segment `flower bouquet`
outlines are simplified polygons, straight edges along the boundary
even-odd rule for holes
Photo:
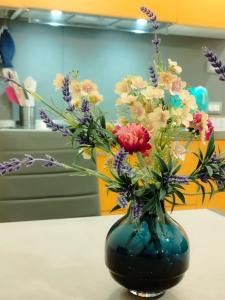
[[[212,123],[206,113],[199,110],[194,97],[190,93],[186,83],[180,77],[182,69],[176,62],[169,59],[165,64],[160,55],[160,39],[156,33],[160,25],[157,21],[156,15],[147,8],[142,7],[141,11],[147,16],[152,24],[154,32],[153,44],[155,48],[155,58],[153,63],[149,68],[149,78],[145,80],[139,76],[128,76],[116,84],[115,92],[119,96],[116,103],[119,113],[118,123],[114,124],[106,121],[105,115],[98,106],[103,97],[99,94],[97,86],[91,80],[80,81],[78,72],[74,71],[66,75],[58,74],[54,82],[55,87],[62,91],[62,96],[65,106],[65,110],[60,109],[55,105],[51,105],[40,96],[27,90],[47,109],[40,111],[40,117],[48,127],[70,138],[73,147],[77,156],[81,155],[86,159],[91,159],[95,162],[96,151],[104,152],[107,157],[105,164],[110,171],[111,177],[96,170],[88,169],[79,165],[74,161],[70,166],[57,161],[52,157],[37,158],[27,155],[22,159],[13,158],[0,164],[0,174],[4,175],[18,170],[23,166],[28,167],[39,161],[47,167],[60,167],[72,170],[78,176],[95,176],[105,181],[107,190],[118,194],[116,206],[112,210],[118,210],[122,208],[128,208],[126,216],[119,220],[109,231],[106,241],[106,263],[113,277],[121,284],[137,295],[152,296],[157,296],[180,281],[188,267],[189,259],[189,246],[187,237],[184,231],[167,213],[165,209],[165,202],[170,203],[172,211],[176,204],[185,204],[185,191],[184,186],[194,182],[196,186],[196,192],[202,192],[203,201],[206,193],[214,194],[225,189],[225,157],[223,153],[216,154],[215,149]],[[193,153],[198,159],[196,167],[191,174],[185,176],[179,173],[182,161],[185,157],[189,144],[199,137],[202,142],[209,141],[206,152]],[[205,54],[220,75],[220,79],[224,81],[225,73],[223,65],[210,50],[205,49]],[[59,125],[52,120],[49,113],[53,114],[62,120],[65,125]],[[210,187],[210,192],[206,192],[206,184]],[[7,78],[9,84],[14,80]]]

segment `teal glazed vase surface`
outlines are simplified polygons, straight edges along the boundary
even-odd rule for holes
[[[129,215],[125,215],[114,224],[109,231],[106,238],[105,253],[105,261],[113,278],[121,285],[129,290],[134,294],[143,297],[158,297],[163,294],[166,290],[176,285],[183,277],[185,272],[188,268],[189,264],[189,245],[188,238],[183,228],[166,213],[164,222],[155,215],[151,214],[146,214],[141,218],[139,227],[131,222]]]

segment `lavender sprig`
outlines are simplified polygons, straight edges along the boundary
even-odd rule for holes
[[[47,114],[42,110],[39,111],[40,116],[43,121],[47,126],[47,127],[52,129],[52,131],[57,131],[61,132],[63,136],[70,136],[72,135],[70,131],[66,128],[62,126],[57,124],[51,120]]]
[[[78,118],[79,124],[82,126],[90,124],[91,120],[93,119],[91,113],[89,112],[85,112],[83,116]]]
[[[171,184],[188,184],[190,180],[189,179],[187,176],[179,176],[175,175],[171,175],[167,177],[164,177],[163,183],[166,185]]]
[[[135,203],[132,210],[132,215],[134,219],[139,219],[142,215],[143,213],[141,204],[139,202],[135,202]]]
[[[2,163],[0,163],[0,175],[4,175],[9,174],[13,172],[19,171],[23,166],[27,167],[31,167],[35,162],[42,162],[44,167],[65,167],[65,165],[61,163],[60,163],[54,158],[49,155],[46,155],[46,158],[34,158],[32,155],[28,154],[26,154],[24,159],[21,160],[17,158],[12,158],[8,161],[6,161]]]
[[[117,200],[118,201],[118,205],[122,208],[123,208],[127,207],[128,203],[127,199],[128,193],[126,192],[120,192]]]
[[[141,12],[143,12],[146,16],[150,17],[149,18],[152,22],[156,22],[157,21],[157,17],[156,16],[151,10],[144,6],[140,7]]]
[[[69,87],[70,82],[70,78],[69,75],[67,75],[64,77],[62,89],[63,99],[68,105],[67,109],[68,111],[72,111],[76,108],[75,107],[72,103],[71,104],[72,98]]]
[[[114,167],[116,170],[119,176],[124,175],[131,176],[131,172],[132,170],[125,162],[126,159],[128,154],[122,147],[117,154],[115,156],[114,163]]]
[[[88,146],[86,145],[93,147],[94,147],[94,143],[93,142],[92,143],[90,139],[85,132],[81,132],[77,137],[76,141],[82,146],[82,145],[84,146]]]
[[[81,108],[80,108],[82,112],[87,113],[85,112],[89,112],[90,106],[89,101],[87,99],[83,99],[81,104]]]
[[[214,69],[217,74],[220,75],[218,80],[225,81],[225,65],[222,64],[221,60],[219,60],[216,54],[211,50],[206,47],[204,47],[203,50],[204,56],[207,58],[211,65]]]
[[[159,29],[160,25],[157,21],[157,18],[155,14],[151,10],[146,7],[143,6],[139,9],[147,16],[148,16],[150,21],[153,22],[152,29],[153,27],[154,33],[154,40],[153,38],[152,42],[155,48],[157,55],[159,52],[159,46],[161,42],[161,40],[157,35],[157,30]]]
[[[150,66],[149,69],[150,76],[152,83],[153,86],[156,87],[158,86],[158,82],[157,77],[155,70],[153,66]]]

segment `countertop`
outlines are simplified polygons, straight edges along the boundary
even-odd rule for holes
[[[139,299],[117,284],[111,277],[104,263],[104,247],[105,237],[111,225],[117,220],[119,216],[95,217],[53,220],[4,223],[0,223],[0,299],[6,300],[126,300]],[[161,300],[221,300],[225,298],[225,217],[209,210],[195,210],[191,211],[175,211],[172,216],[184,227],[189,236],[191,248],[191,258],[190,267],[182,281],[176,286],[165,293]]]
[[[37,127],[32,129],[20,128],[0,128],[0,132],[11,132],[15,133],[22,132],[33,132],[35,134],[41,132],[52,132],[52,130],[48,128],[39,126]],[[218,140],[225,140],[225,130],[215,130],[215,139]]]

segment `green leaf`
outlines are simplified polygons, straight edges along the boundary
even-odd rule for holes
[[[121,208],[118,204],[112,208],[110,212],[110,213],[119,209],[121,209]]]
[[[157,154],[155,154],[156,157],[160,166],[161,172],[164,173],[168,173],[168,168],[166,164],[162,158]]]
[[[206,168],[210,177],[212,177],[213,173],[213,169],[209,166],[206,166]]]
[[[174,191],[175,193],[179,198],[184,205],[186,203],[184,195],[178,190],[177,189]]]
[[[214,136],[214,134],[212,134],[209,141],[205,156],[205,159],[210,159],[213,154],[215,151]]]
[[[211,182],[209,180],[208,183],[210,186],[211,191],[210,192],[210,200],[215,193],[215,190]]]
[[[169,174],[171,174],[173,167],[173,163],[171,155],[169,155],[168,162],[168,166]]]
[[[198,184],[199,188],[201,189],[202,195],[202,204],[204,204],[205,198],[205,187],[199,183]]]
[[[181,169],[181,164],[179,164],[176,166],[175,167],[172,172],[173,176],[174,175]]]
[[[103,129],[104,128],[105,130],[106,126],[106,123],[104,115],[101,115],[100,118],[100,123]]]
[[[160,182],[162,181],[162,178],[159,174],[152,170],[151,172],[153,176],[154,179]]]
[[[172,196],[172,200],[171,213],[172,213],[176,204],[175,194],[174,196],[174,194],[170,195]]]
[[[146,190],[147,189],[143,188],[135,191],[135,196],[137,197],[141,197],[145,194]]]
[[[160,190],[159,196],[159,200],[164,200],[166,194],[166,190],[162,188]]]

